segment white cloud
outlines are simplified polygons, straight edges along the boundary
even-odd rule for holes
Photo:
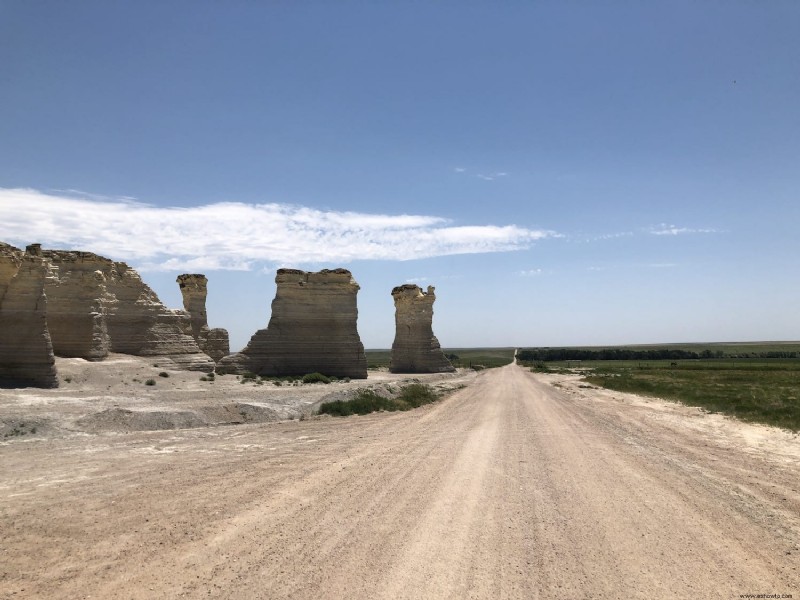
[[[543,272],[541,268],[536,268],[538,269],[523,270],[518,272],[518,275],[525,277],[535,276],[539,275]]]
[[[496,171],[498,172],[475,173],[474,177],[481,179],[485,181],[493,181],[499,178],[504,177],[508,177],[510,173],[503,171]],[[457,173],[466,173],[468,169],[461,167],[455,167],[454,170]]]
[[[601,241],[620,238],[633,236],[633,232],[621,232],[606,234],[602,234],[594,237],[589,241]]]
[[[670,235],[675,236],[685,234],[710,233],[719,233],[719,230],[708,228],[701,228],[697,229],[682,227],[677,227],[674,225],[670,225],[662,223],[649,229],[649,233],[656,235]]]
[[[538,240],[558,236],[555,232],[508,225],[454,226],[441,217],[421,215],[388,215],[330,211],[275,203],[259,204],[224,202],[192,207],[157,207],[130,199],[89,199],[28,189],[0,189],[0,240],[19,245],[40,242],[46,247],[88,250],[119,260],[126,260],[145,270],[250,270],[268,263],[295,265],[336,262],[343,263],[361,259],[406,260],[448,255],[523,250]]]
[[[506,172],[494,172],[487,174],[477,174],[477,177],[483,180],[488,181],[493,181],[498,178],[502,177],[506,177],[510,174]]]

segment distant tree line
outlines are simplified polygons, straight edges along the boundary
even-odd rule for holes
[[[660,360],[696,359],[702,358],[700,353],[675,349],[636,350],[617,348],[612,348],[595,350],[566,348],[537,348],[535,349],[525,349],[518,352],[517,358],[522,361],[556,361],[579,360]],[[717,356],[707,356],[712,358]]]
[[[585,360],[601,360],[605,361],[616,360],[686,360],[736,358],[791,359],[799,357],[797,352],[782,352],[778,351],[739,353],[726,355],[723,351],[712,351],[708,349],[698,352],[676,349],[660,349],[638,350],[623,348],[611,348],[594,350],[571,348],[535,348],[519,350],[517,354],[517,359],[522,362]]]

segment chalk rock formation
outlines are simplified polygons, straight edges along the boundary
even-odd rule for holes
[[[25,253],[0,241],[0,306],[7,324],[10,312],[21,315],[27,314],[16,294],[22,293],[36,301],[42,294],[47,297],[29,310],[46,321],[47,341],[51,354],[99,361],[112,352],[155,357],[162,366],[196,370],[212,370],[215,362],[201,350],[193,334],[193,319],[187,312],[168,310],[136,272],[125,263],[117,262],[89,252],[53,250],[43,250],[39,244],[29,245]],[[227,333],[223,330],[207,330],[203,342],[216,349],[219,357],[227,353]],[[40,336],[32,326],[22,324],[18,329],[20,334]],[[11,353],[1,356],[4,367],[15,364]],[[41,291],[33,278],[43,271]],[[4,325],[3,340],[9,340],[11,329]],[[18,344],[27,345],[25,338],[19,338]],[[205,319],[204,305],[201,319]]]
[[[177,277],[177,282],[181,290],[185,312],[189,315],[191,327],[191,334],[202,351],[217,362],[230,353],[228,331],[221,328],[209,329],[207,321],[206,305],[207,291],[207,279],[205,275],[199,274],[182,274]]]
[[[40,257],[22,252],[4,243],[0,248],[0,385],[11,386],[58,387],[58,382],[52,345],[46,321],[47,301],[44,291],[45,281],[50,273],[48,262]]]
[[[19,249],[0,241],[0,304],[1,304],[6,291],[11,281],[16,274],[21,264],[24,253]]]
[[[426,293],[418,286],[411,283],[393,288],[392,293],[396,310],[395,318],[396,326],[396,334],[392,349],[389,370],[394,373],[430,373],[451,372],[455,370],[442,351],[439,343],[432,330],[433,304],[435,300],[434,287],[429,285]]]
[[[113,271],[114,265],[113,261],[89,252],[48,250],[42,250],[37,243],[28,249],[48,260],[53,267],[54,277],[48,279],[44,290],[48,299],[47,322],[56,356],[83,358],[87,360],[101,360],[109,354],[111,344],[107,329],[105,306],[109,299],[106,281]]]
[[[337,377],[367,378],[365,353],[357,331],[357,312],[356,297],[359,287],[348,270],[340,269],[312,272],[290,269],[279,269],[276,276],[277,290],[272,305],[272,313],[267,329],[256,331],[244,351],[222,358],[217,371],[235,373],[252,372],[264,375],[297,375],[315,372]]]
[[[28,248],[45,259],[52,265],[55,276],[48,281],[45,288],[48,299],[48,325],[52,336],[54,351],[57,356],[76,357],[92,360],[101,360],[111,352],[156,357],[162,366],[194,370],[211,370],[214,366],[213,361],[202,352],[191,334],[190,317],[182,311],[170,311],[161,302],[153,290],[142,281],[138,273],[123,262],[117,262],[90,252],[54,250],[42,250],[35,244]]]
[[[214,370],[214,361],[202,352],[192,335],[190,318],[185,312],[169,310],[161,302],[153,290],[143,282],[138,273],[123,262],[114,262],[110,275],[106,280],[107,298],[105,305],[107,326],[112,352],[159,357],[158,364],[163,367],[173,365],[178,368],[190,370]]]

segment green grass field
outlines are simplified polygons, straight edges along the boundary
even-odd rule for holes
[[[800,431],[800,358],[762,358],[765,353],[800,352],[800,342],[756,342],[751,343],[697,344],[679,344],[618,347],[640,351],[672,349],[701,353],[707,350],[722,357],[705,359],[655,360],[572,360],[526,363],[535,371],[566,371],[584,374],[586,382],[609,389],[676,400],[688,405],[701,407],[709,411],[731,415],[743,420],[778,426],[794,431]],[[602,347],[586,348],[580,349],[597,350]]]
[[[623,349],[643,352],[650,350],[679,350],[701,354],[705,352],[709,352],[714,354],[721,353],[726,357],[733,358],[754,358],[764,353],[793,352],[800,354],[800,342],[794,341],[785,342],[781,341],[764,341],[762,342],[734,342],[712,343],[684,343],[608,346],[553,346],[549,349],[566,349],[595,351],[605,349]]]
[[[457,355],[457,359],[451,359],[451,363],[458,368],[469,368],[477,365],[481,365],[487,368],[492,368],[510,364],[513,360],[515,348],[447,348],[442,350],[448,355]],[[369,369],[388,368],[390,361],[391,351],[382,349],[370,349],[365,351]]]
[[[781,427],[794,431],[800,431],[800,361],[777,363],[746,363],[740,360],[737,365],[732,362],[728,364],[708,364],[680,365],[676,367],[657,365],[634,367],[618,365],[597,367],[588,372],[585,379],[590,383],[610,389],[676,400],[688,405],[701,407],[711,412],[717,412],[733,416],[743,420],[763,423]]]

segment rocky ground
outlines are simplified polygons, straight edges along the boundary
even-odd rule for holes
[[[427,382],[443,391],[462,385],[476,376],[468,371],[452,374],[398,375],[382,371],[370,371],[368,379],[341,380],[326,384],[259,383],[233,375],[208,376],[201,372],[171,370],[159,364],[157,358],[113,354],[102,362],[57,358],[60,387],[56,389],[0,389],[0,442],[18,439],[31,439],[87,433],[146,431],[269,422],[305,418],[313,414],[321,403],[349,397],[359,389],[368,387],[388,396],[397,392],[402,385],[417,381]]]

